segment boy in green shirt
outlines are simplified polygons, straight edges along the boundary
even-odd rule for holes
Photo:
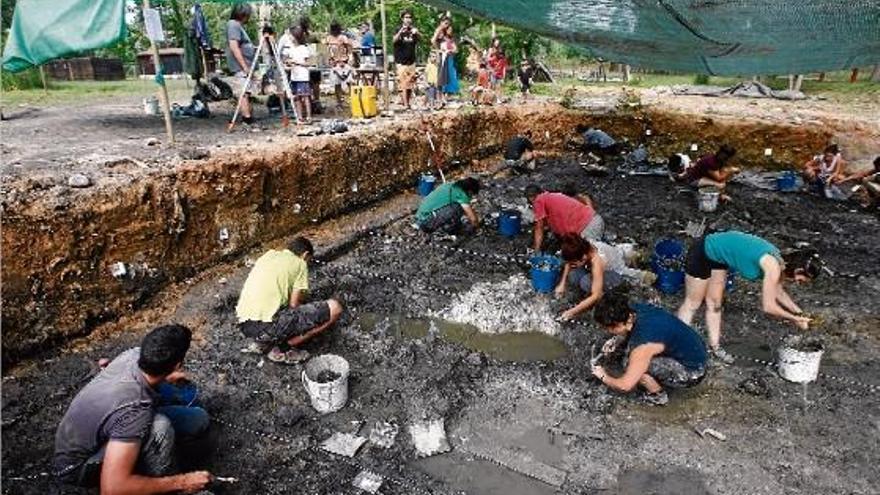
[[[253,340],[246,352],[264,352],[267,347],[272,346],[267,356],[270,361],[285,364],[291,364],[306,360],[308,352],[295,348],[328,328],[337,321],[342,312],[342,305],[334,299],[304,304],[305,292],[309,290],[307,261],[313,256],[314,250],[310,241],[303,237],[297,237],[290,244],[288,250],[270,250],[256,261],[243,286],[236,309],[240,329],[245,336]]]
[[[458,232],[462,227],[461,217],[466,216],[474,229],[479,226],[479,219],[470,204],[473,198],[479,193],[480,185],[477,179],[469,177],[455,182],[442,184],[424,198],[416,214],[416,220],[419,227],[423,232],[432,233],[439,230],[452,234]]]

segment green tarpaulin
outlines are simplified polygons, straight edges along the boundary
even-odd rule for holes
[[[600,57],[637,66],[691,73],[736,75],[777,74],[799,74],[880,64],[880,0],[427,0],[431,5],[465,11],[477,17],[487,18],[581,47]]]
[[[127,35],[125,19],[125,0],[19,0],[16,5],[12,23],[3,53],[3,71],[17,72],[67,55],[111,45]]]

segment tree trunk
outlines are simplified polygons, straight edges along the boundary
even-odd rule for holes
[[[878,64],[874,66],[871,77],[871,82],[880,83],[880,64]]]
[[[630,67],[628,64],[624,64],[623,67],[623,72],[622,79],[623,77],[623,82],[628,82],[630,81],[631,71]]]
[[[820,72],[818,76],[818,81],[820,82],[824,82],[825,80],[825,76],[826,76],[825,72]]]
[[[859,69],[857,68],[853,68],[851,74],[850,79],[850,83],[854,83],[857,82]]]

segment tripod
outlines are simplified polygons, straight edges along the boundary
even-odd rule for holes
[[[284,93],[290,102],[295,118],[300,118],[296,113],[296,109],[293,103],[294,98],[286,72],[280,58],[276,43],[270,39],[269,28],[267,24],[262,28],[260,42],[246,77],[246,86],[237,100],[237,104],[232,118],[229,123],[227,131],[231,132],[235,125],[242,103],[249,93],[245,90],[250,88],[255,70],[258,62],[263,55],[263,50],[268,49],[270,57],[268,65],[280,74],[280,78],[284,88]],[[287,128],[290,121],[284,101],[281,102],[282,118],[282,126]]]

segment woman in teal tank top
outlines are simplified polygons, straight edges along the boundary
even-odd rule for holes
[[[807,329],[810,321],[785,290],[783,284],[786,279],[798,282],[807,282],[815,279],[821,272],[823,264],[814,250],[801,250],[782,255],[777,247],[761,237],[737,231],[728,231],[710,234],[697,240],[688,252],[686,271],[686,294],[685,299],[678,311],[678,317],[689,326],[695,313],[706,302],[705,318],[710,350],[714,357],[727,364],[732,363],[733,358],[720,347],[722,303],[728,271],[733,270],[747,280],[762,280],[761,308],[765,313],[788,320],[802,329]]]

